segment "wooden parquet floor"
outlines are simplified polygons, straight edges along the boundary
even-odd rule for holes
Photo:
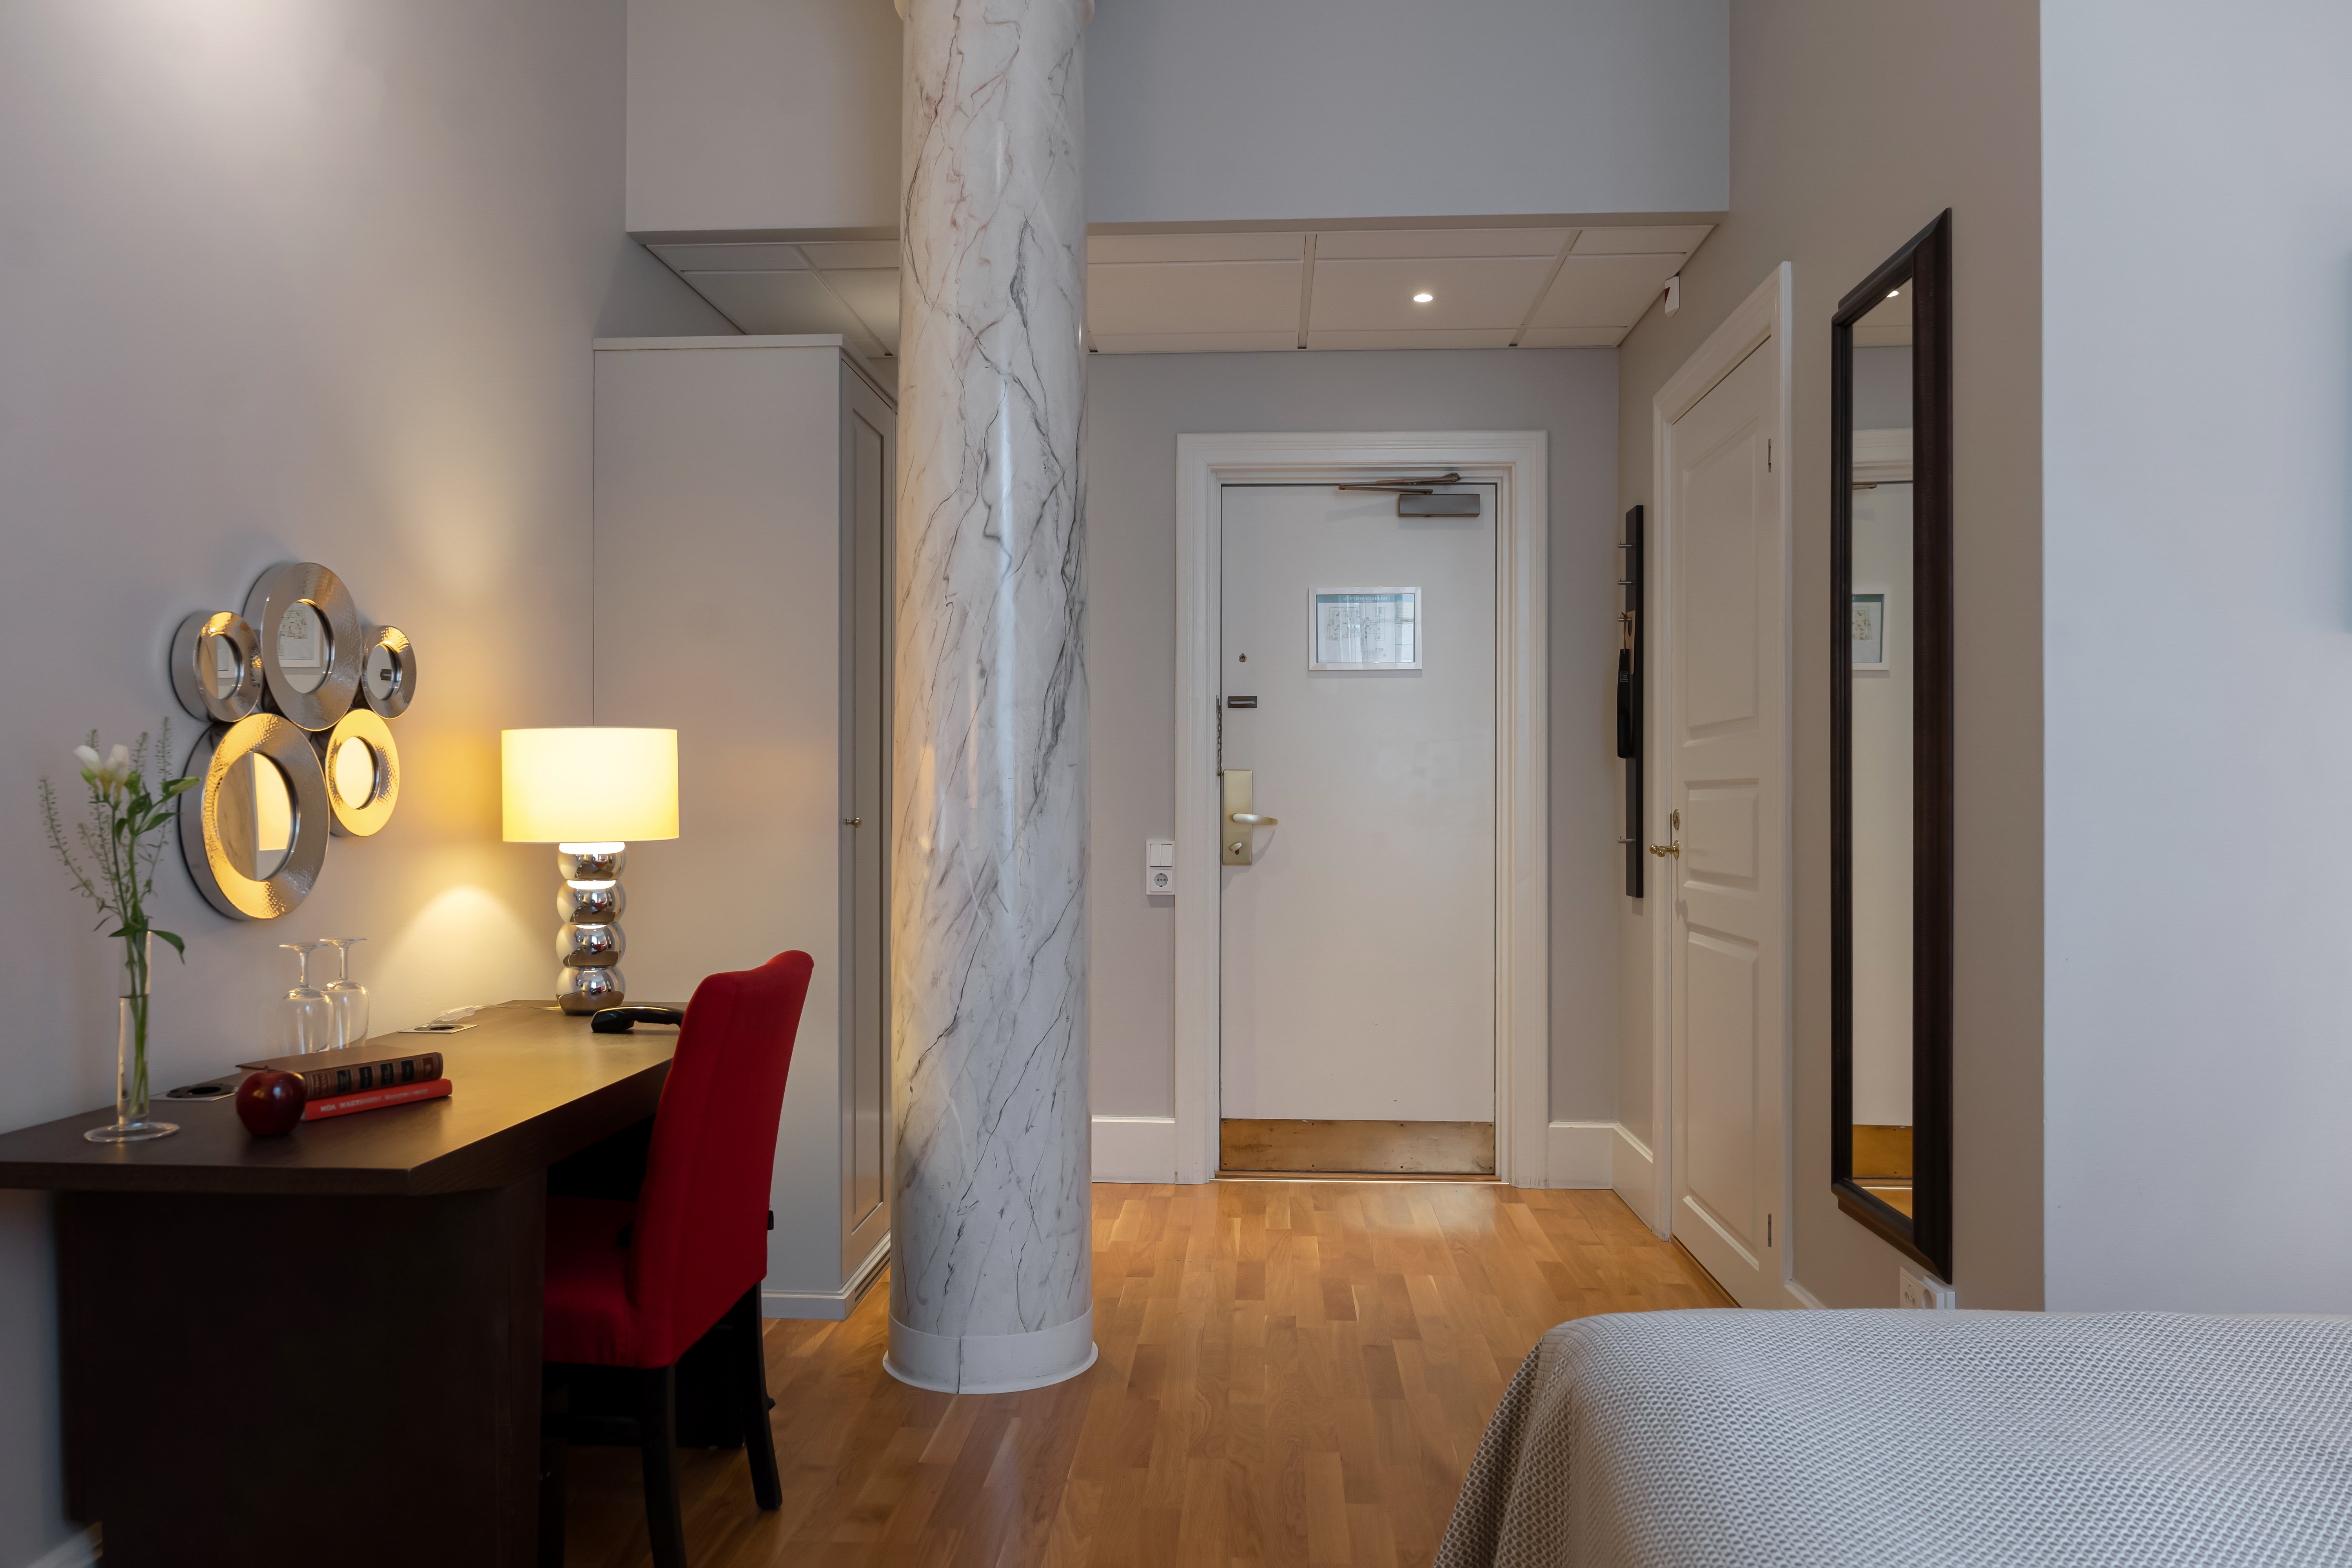
[[[696,1567],[1137,1568],[1313,1564],[1419,1568],[1432,1560],[1467,1463],[1507,1382],[1542,1331],[1568,1318],[1610,1311],[1732,1304],[1686,1252],[1654,1237],[1612,1192],[1523,1190],[1492,1184],[1247,1182],[1183,1186],[1097,1185],[1094,1192],[1096,1365],[1057,1387],[1006,1395],[951,1396],[909,1389],[883,1372],[888,1292],[878,1283],[843,1323],[772,1321],[766,1339],[784,1504],[773,1514],[755,1509],[741,1453],[687,1450],[681,1456],[688,1553]],[[635,1568],[649,1562],[635,1450],[578,1448],[571,1460],[568,1563],[577,1568]]]

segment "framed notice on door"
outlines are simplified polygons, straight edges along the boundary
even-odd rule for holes
[[[1310,591],[1310,671],[1343,671],[1422,669],[1422,591],[1417,587],[1363,587],[1356,588],[1318,588]]]

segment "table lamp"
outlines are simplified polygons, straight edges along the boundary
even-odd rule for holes
[[[571,728],[502,731],[503,840],[556,844],[562,885],[557,894],[559,972],[555,1000],[567,1014],[586,1014],[624,1002],[626,987],[618,963],[626,945],[618,921],[626,902],[620,882],[627,842],[677,837],[677,731],[669,729]]]

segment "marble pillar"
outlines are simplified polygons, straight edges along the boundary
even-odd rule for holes
[[[1084,898],[1087,846],[1084,516],[1080,446],[1084,371],[1084,232],[1080,37],[1088,0],[904,0],[902,270],[892,865],[893,1112],[897,1129],[887,1368],[905,1383],[952,1392],[1000,1392],[1058,1383],[1093,1363]]]

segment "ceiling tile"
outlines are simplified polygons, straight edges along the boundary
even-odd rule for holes
[[[793,246],[772,244],[675,244],[651,247],[656,255],[677,271],[804,270],[804,264]]]
[[[1615,347],[1631,329],[1627,327],[1570,327],[1572,328],[1531,329],[1519,340],[1522,348]]]
[[[1712,225],[1711,226],[1586,227],[1580,234],[1570,254],[1578,256],[1646,253],[1690,253],[1711,232]]]
[[[797,247],[806,255],[810,263],[821,270],[849,269],[897,269],[900,264],[899,243],[894,239],[877,241],[849,241],[803,242]]]
[[[1318,247],[1311,305],[1311,331],[1517,328],[1552,263],[1546,258],[1468,258],[1321,260]],[[1423,290],[1435,296],[1429,305],[1414,305],[1411,296]]]
[[[1095,346],[1104,353],[1192,353],[1297,351],[1296,330],[1276,331],[1114,333],[1094,335]]]
[[[1274,233],[1143,235],[1108,235],[1089,237],[1087,257],[1090,264],[1158,263],[1214,261],[1293,260],[1303,257],[1305,235],[1295,233]]]
[[[1308,337],[1308,349],[1337,350],[1381,349],[1497,349],[1508,347],[1512,329],[1505,328],[1487,329],[1311,331]]]
[[[899,333],[899,272],[894,268],[824,269],[823,280],[833,288],[862,321],[871,334],[879,338],[895,352]]]
[[[1560,270],[1529,323],[1534,328],[1629,326],[1639,321],[1667,279],[1679,270],[1683,258],[1680,255],[1612,255],[1586,257],[1572,255],[1561,262]]]
[[[1301,263],[1295,261],[1158,263],[1154,264],[1092,265],[1087,269],[1088,326],[1097,334],[1257,331],[1290,332],[1295,345],[1299,303]]]
[[[685,279],[741,331],[754,334],[834,333],[850,337],[868,354],[880,351],[872,332],[839,303],[813,273],[719,271],[683,273]]]
[[[1343,231],[1319,233],[1317,241],[1317,259],[1358,258],[1408,258],[1450,257],[1555,257],[1577,230],[1562,228],[1516,228],[1508,229],[1450,229]]]

